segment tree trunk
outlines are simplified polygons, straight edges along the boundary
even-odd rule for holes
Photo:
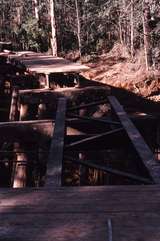
[[[33,0],[34,5],[35,17],[37,20],[38,21],[39,21],[39,17],[38,4],[38,0]]]
[[[76,0],[75,1],[76,10],[77,20],[77,32],[78,42],[79,50],[80,60],[81,58],[81,51],[82,47],[81,40],[81,30],[80,17],[78,5],[78,1]]]
[[[20,2],[19,1],[16,5],[16,17],[17,25],[20,26],[22,21],[23,7],[22,7]]]
[[[123,40],[122,27],[121,18],[119,18],[119,33],[120,39],[120,43],[123,44]]]
[[[131,0],[131,20],[130,18],[131,24],[131,56],[133,60],[134,52],[134,0]]]
[[[55,4],[54,0],[50,0],[50,8],[51,24],[51,33],[52,35],[51,40],[51,44],[52,54],[55,58],[57,55],[57,51],[58,53],[57,47],[57,43],[56,32],[56,28],[55,13]]]
[[[143,1],[142,5],[143,9],[143,26],[144,42],[145,58],[146,64],[146,68],[148,72],[152,66],[153,63],[152,58],[152,51],[151,34],[151,29],[149,25],[149,22],[151,17],[150,13],[150,9],[148,1]]]

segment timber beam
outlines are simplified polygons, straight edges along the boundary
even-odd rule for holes
[[[141,135],[140,133],[132,122],[127,115],[123,108],[118,101],[114,96],[109,96],[108,98],[111,105],[116,114],[119,119],[129,138],[129,139],[138,155],[146,169],[150,177],[152,178],[153,182],[159,184],[160,182],[160,166],[158,162],[155,158],[152,152],[146,143],[144,139]]]
[[[90,137],[85,138],[85,135],[84,138],[82,140],[76,141],[65,146],[65,150],[69,150],[77,147],[81,147],[83,145],[87,145],[91,144],[92,145],[93,143],[97,144],[99,140],[100,140],[100,141],[106,137],[109,137],[120,132],[123,132],[123,128],[116,128],[118,129],[111,130],[100,134],[94,135]],[[88,146],[88,149],[92,147],[90,146]]]
[[[93,87],[86,87],[84,92],[84,88],[77,88],[73,87],[69,88],[63,88],[65,89],[60,88],[55,90],[47,89],[24,90],[20,90],[19,95],[20,93],[20,103],[32,104],[49,103],[54,103],[61,97],[65,97],[72,102],[73,99],[77,103],[80,97],[83,101],[84,100],[86,99],[85,97],[87,96],[87,102],[86,104],[90,103],[95,101],[95,96],[100,96],[101,98],[101,100],[98,99],[97,101],[102,101],[102,97],[104,102],[104,98],[109,94],[109,90],[107,88],[103,87],[91,86]]]
[[[64,150],[69,151],[79,151],[102,150],[108,149],[112,150],[118,148],[123,148],[127,146],[128,142],[128,138],[124,131],[120,131],[122,132],[116,132],[111,134],[113,135],[105,135],[100,138],[96,140],[96,138],[86,144],[87,143],[83,141],[85,140],[91,139],[96,136],[94,135],[67,135],[65,139],[65,144],[67,148]],[[80,143],[77,145],[71,146],[72,144],[73,143]],[[119,141],[120,140],[122,141]]]
[[[87,120],[91,122],[92,124],[92,122],[96,122],[100,124],[104,124],[117,125],[121,125],[121,123],[119,122],[108,120],[103,119],[99,118],[88,117],[84,116],[82,117],[78,115],[72,114],[68,114],[69,117],[76,118],[83,120]]]
[[[11,104],[10,109],[9,119],[10,121],[14,121],[18,120],[18,103],[19,95],[19,91],[18,87],[14,87],[12,94]]]
[[[66,98],[60,98],[58,104],[57,111],[56,115],[55,126],[52,139],[49,153],[49,157],[47,167],[46,182],[46,186],[48,187],[61,186],[62,184],[62,175],[63,157],[64,145],[64,141],[66,130],[65,122],[66,108],[67,102]]]
[[[104,100],[96,101],[95,101],[91,103],[81,105],[74,107],[68,109],[68,111],[74,111],[86,108],[89,108],[95,106],[104,104],[108,103],[108,100],[106,99],[102,99]]]
[[[2,122],[0,124],[0,132],[1,142],[6,141],[11,140],[9,141],[23,140],[30,141],[32,136],[32,141],[50,141],[52,137],[54,128],[55,126],[55,121],[53,120],[47,119],[49,120],[42,120],[22,121]],[[79,121],[77,124],[77,121],[73,120],[68,120],[67,123],[66,131],[67,135],[67,138],[69,142],[73,140],[78,140],[85,136],[85,131],[87,128],[88,122],[82,124],[82,128],[78,128]],[[91,137],[91,135],[87,135],[87,137]]]
[[[0,125],[0,133],[1,141],[15,141],[19,140],[26,141],[34,141],[38,142],[49,141],[53,132],[54,124],[51,120],[44,120],[40,121],[21,121],[5,122],[1,122]]]
[[[77,164],[85,166],[89,168],[92,168],[105,172],[115,175],[121,176],[125,178],[129,179],[145,184],[153,184],[153,182],[147,178],[145,178],[138,176],[134,174],[123,171],[122,171],[108,167],[107,167],[104,165],[95,163],[89,160],[82,160],[73,158],[69,156],[65,156],[65,159],[68,160],[72,161],[73,163],[77,163]]]

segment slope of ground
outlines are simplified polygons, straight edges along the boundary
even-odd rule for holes
[[[143,51],[139,51],[131,62],[129,54],[126,48],[120,44],[116,44],[113,48],[108,54],[104,54],[100,56],[94,61],[88,64],[91,69],[84,74],[86,78],[98,81],[104,84],[108,84],[113,86],[123,88],[133,92],[138,95],[140,95],[152,99],[156,101],[160,101],[160,72],[156,71],[151,71],[150,73],[146,73],[145,60]]]

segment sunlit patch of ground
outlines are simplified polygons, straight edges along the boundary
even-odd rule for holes
[[[138,51],[135,56],[134,60],[131,60],[126,48],[119,44],[116,44],[112,50],[108,53],[100,56],[94,61],[87,64],[91,69],[83,74],[86,78],[98,81],[102,83],[111,85],[117,87],[123,88],[133,92],[139,95],[150,98],[152,100],[156,101],[160,101],[160,71],[156,71],[152,70],[150,73],[146,73],[146,68],[145,64],[144,51]]]

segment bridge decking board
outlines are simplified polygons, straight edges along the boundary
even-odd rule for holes
[[[79,63],[74,63],[70,61],[63,58],[58,57],[54,57],[50,55],[43,55],[32,53],[34,54],[23,54],[20,56],[18,56],[14,55],[9,57],[20,61],[32,72],[42,73],[46,74],[55,73],[60,73],[65,72],[63,73],[72,72],[80,72],[89,70],[89,67],[86,66]]]
[[[73,187],[30,189],[2,189],[0,192],[0,210],[1,214],[0,227],[0,241],[42,241],[72,241],[76,240],[83,241],[108,241],[108,231],[107,220],[111,219],[113,230],[113,240],[128,241],[138,241],[142,240],[149,241],[156,241],[160,240],[160,211],[159,207],[160,199],[160,185],[148,186],[141,186],[97,187]]]

